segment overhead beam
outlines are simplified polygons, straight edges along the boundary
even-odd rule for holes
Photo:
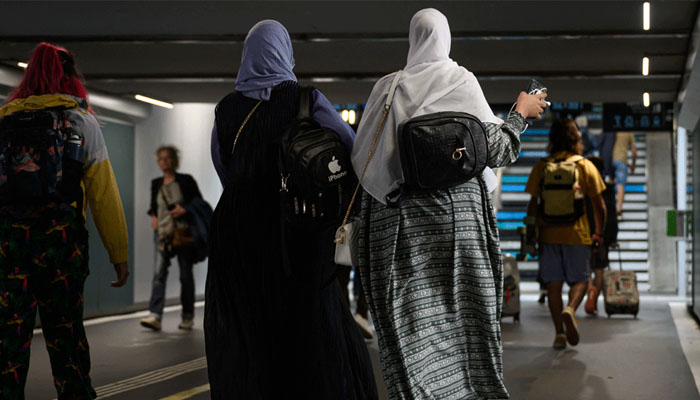
[[[489,81],[525,80],[535,77],[550,80],[584,80],[588,79],[617,80],[621,79],[636,80],[643,80],[680,79],[682,74],[669,73],[665,74],[656,74],[649,76],[643,76],[637,73],[630,74],[624,73],[604,73],[600,74],[588,73],[574,73],[560,74],[553,72],[534,71],[529,73],[523,72],[517,75],[509,74],[483,74],[475,73],[478,80]],[[110,75],[106,76],[96,75],[85,76],[88,81],[95,84],[120,82],[121,81],[156,83],[233,83],[236,79],[236,74],[211,76],[193,75],[189,76],[181,75]],[[362,74],[352,73],[350,74],[296,74],[298,79],[319,82],[340,82],[369,81],[374,82],[381,78],[386,73],[366,73]]]
[[[4,36],[0,39],[0,43],[38,43],[43,41],[63,43],[108,43],[131,44],[236,44],[244,42],[246,35],[242,34],[230,34],[228,35],[196,35],[102,36],[71,35],[41,36]],[[593,32],[572,34],[567,32],[530,32],[526,34],[519,32],[504,32],[497,35],[475,32],[452,32],[452,41],[482,41],[499,40],[522,41],[559,40],[610,40],[641,39],[687,39],[690,35],[685,31],[678,30],[660,33],[641,33],[637,31],[623,32]],[[289,33],[293,42],[321,42],[344,41],[348,40],[372,42],[401,41],[408,41],[407,32],[395,33],[330,33],[326,34],[308,33]]]

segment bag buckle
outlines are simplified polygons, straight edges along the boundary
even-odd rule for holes
[[[338,244],[344,244],[345,240],[345,231],[344,226],[341,226],[338,231],[340,234],[339,236],[334,239],[334,243]]]
[[[287,183],[288,178],[289,180],[289,175],[286,176],[286,178],[283,174],[279,174],[281,175],[281,187],[279,191],[282,192],[288,192]]]
[[[466,152],[466,147],[461,147],[463,148],[458,148],[453,152],[452,156],[453,160],[457,161],[461,159],[463,156],[461,152],[464,151]]]

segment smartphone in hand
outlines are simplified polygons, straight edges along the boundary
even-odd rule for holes
[[[531,95],[545,93],[547,92],[547,88],[543,86],[540,82],[535,79],[531,79],[527,88],[526,93]]]
[[[530,80],[526,93],[532,95],[536,95],[544,93],[547,93],[547,88],[543,86],[540,82],[533,78],[533,79]],[[548,106],[551,106],[551,103],[549,101],[543,100]]]

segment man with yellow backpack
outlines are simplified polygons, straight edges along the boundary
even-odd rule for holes
[[[567,119],[554,121],[549,133],[548,157],[539,161],[532,169],[525,191],[531,195],[526,223],[534,221],[538,231],[540,276],[547,288],[548,303],[556,333],[553,345],[554,349],[564,349],[568,343],[573,346],[579,343],[578,325],[574,314],[585,294],[588,281],[591,250],[601,246],[605,207],[601,194],[605,188],[605,183],[594,165],[580,155],[583,147],[581,135],[574,121]],[[589,197],[593,206],[595,229],[592,236],[586,215],[584,197]],[[570,285],[568,305],[563,308],[562,289],[564,280]]]

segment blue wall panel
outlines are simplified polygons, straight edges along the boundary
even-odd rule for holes
[[[128,284],[121,288],[113,288],[109,286],[110,282],[115,280],[116,276],[89,210],[87,212],[87,226],[90,237],[89,244],[90,275],[87,279],[85,287],[85,312],[87,316],[107,313],[133,304],[133,273],[129,279]],[[118,184],[126,219],[130,241],[129,249],[130,269],[134,268],[132,261],[134,257],[133,245],[134,201],[134,127],[130,126],[107,122],[102,128],[110,158]]]

